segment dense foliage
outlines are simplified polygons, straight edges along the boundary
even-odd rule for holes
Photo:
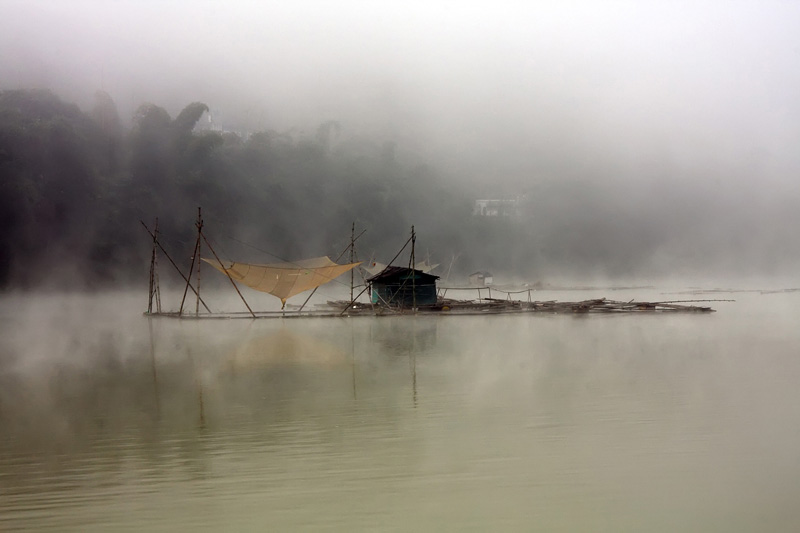
[[[151,243],[139,220],[152,227],[158,217],[161,240],[180,263],[188,265],[194,244],[197,207],[202,206],[208,234],[226,259],[266,262],[324,255],[336,258],[349,242],[351,223],[367,233],[358,241],[359,259],[387,262],[408,237],[412,223],[418,231],[417,257],[444,265],[436,273],[445,276],[451,268],[456,283],[474,270],[487,269],[504,279],[535,281],[566,275],[585,279],[592,276],[625,278],[698,273],[782,273],[800,264],[800,243],[793,234],[800,221],[797,194],[772,195],[724,185],[666,161],[642,168],[640,179],[615,181],[614,170],[600,164],[565,165],[549,172],[548,178],[520,178],[518,186],[503,190],[498,182],[468,187],[463,180],[444,179],[434,167],[398,155],[402,148],[390,143],[347,137],[337,122],[323,122],[312,136],[264,130],[247,135],[201,128],[199,123],[208,109],[204,103],[190,103],[174,118],[162,108],[148,103],[138,109],[129,128],[124,127],[110,96],[98,91],[94,106],[86,112],[41,89],[0,91],[0,287],[65,286],[95,287],[122,282],[145,283]],[[514,217],[473,217],[475,198],[509,196],[524,193]]]
[[[470,213],[471,203],[443,185],[432,169],[422,165],[402,165],[396,161],[394,145],[338,141],[339,127],[335,122],[322,123],[313,139],[268,131],[243,136],[217,131],[196,131],[197,122],[208,109],[203,103],[191,103],[174,118],[157,105],[145,104],[136,111],[130,131],[125,131],[110,96],[99,91],[94,108],[86,113],[45,90],[0,92],[0,281],[5,285],[99,283],[140,278],[146,272],[150,242],[139,220],[151,225],[157,216],[163,243],[182,259],[191,255],[197,206],[203,207],[207,233],[222,247],[264,262],[326,254],[336,256],[349,240],[351,224],[368,231],[359,242],[363,260],[374,254],[385,261],[406,239],[413,223],[424,236],[420,243],[449,243],[439,254],[452,254],[459,246],[459,226]],[[251,248],[234,249],[246,242]]]

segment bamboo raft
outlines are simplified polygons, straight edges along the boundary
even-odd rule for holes
[[[618,301],[601,298],[573,302],[547,301],[523,301],[486,298],[478,300],[460,300],[440,298],[435,306],[421,306],[415,309],[409,308],[380,306],[362,302],[352,303],[346,300],[330,301],[323,304],[316,304],[313,309],[290,308],[280,311],[228,312],[211,313],[159,312],[144,313],[147,316],[190,319],[221,319],[308,318],[343,317],[425,315],[450,316],[520,314],[534,313],[539,314],[598,314],[643,313],[647,314],[666,313],[711,313],[716,311],[709,306],[687,305],[691,303],[717,301],[721,300],[695,300],[648,302],[642,301]]]
[[[585,313],[710,313],[715,309],[708,306],[687,305],[691,303],[716,301],[720,300],[691,300],[650,302],[630,300],[626,302],[599,298],[575,302],[545,301],[526,301],[491,298],[484,298],[477,300],[461,300],[440,298],[435,306],[418,307],[416,310],[408,309],[380,307],[358,302],[352,305],[347,301],[329,301],[325,306],[335,309],[343,309],[347,315],[385,315],[415,313],[436,314],[489,314],[534,313],[566,314]]]
[[[351,229],[351,242],[340,257],[350,250],[350,264],[338,265],[326,257],[322,269],[345,268],[350,271],[350,299],[317,304],[311,309],[304,309],[319,285],[332,280],[337,274],[287,294],[277,293],[272,289],[259,286],[253,288],[281,297],[282,306],[280,311],[254,311],[244,298],[229,270],[225,267],[203,231],[202,211],[198,207],[197,236],[189,272],[185,275],[159,242],[157,221],[153,232],[141,221],[153,242],[151,258],[148,307],[145,316],[178,318],[214,318],[218,319],[249,318],[347,317],[358,316],[390,316],[416,314],[457,315],[475,315],[533,313],[560,314],[681,313],[709,313],[715,311],[709,306],[689,305],[704,302],[731,300],[678,300],[651,302],[631,300],[627,302],[598,298],[574,302],[544,301],[532,301],[531,287],[516,291],[494,288],[495,294],[505,294],[505,299],[492,297],[492,287],[451,287],[438,289],[435,304],[417,306],[417,301],[403,303],[382,300],[377,304],[358,300],[371,287],[367,283],[361,292],[354,296],[353,267],[359,265],[355,262],[355,223]],[[225,274],[246,308],[248,312],[212,312],[200,295],[200,252],[202,243],[206,244],[215,260],[203,259]],[[161,292],[159,287],[157,253],[160,249],[185,282],[179,311],[162,311]],[[244,265],[248,268],[260,268],[273,272],[294,271],[307,275],[317,266],[285,263],[278,265]],[[301,306],[286,305],[286,298],[310,287],[315,288]],[[455,299],[445,297],[448,290],[478,290],[477,299]],[[411,243],[410,271],[414,271],[414,249],[415,233],[412,225],[411,237],[390,263]],[[189,289],[195,294],[194,314],[185,307]],[[514,299],[527,292],[527,301]],[[481,290],[488,291],[488,297],[482,297]],[[196,288],[191,282],[194,275]],[[286,264],[295,268],[285,268]],[[206,312],[201,312],[201,304]]]

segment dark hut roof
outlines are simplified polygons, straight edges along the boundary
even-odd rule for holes
[[[426,273],[420,270],[412,269],[406,267],[392,266],[388,266],[382,271],[366,280],[368,283],[384,281],[398,277],[405,274],[409,274],[413,271],[416,275],[418,279],[426,279],[432,281],[438,280],[441,277]]]

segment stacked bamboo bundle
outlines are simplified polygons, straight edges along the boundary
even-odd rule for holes
[[[443,310],[476,312],[533,312],[556,313],[607,313],[640,312],[698,312],[705,313],[715,311],[711,307],[692,305],[687,303],[704,302],[709,300],[695,300],[652,302],[636,301],[632,300],[627,302],[609,300],[605,298],[586,300],[577,302],[539,301],[527,302],[523,301],[485,298],[477,300],[462,300],[442,299],[436,310]]]

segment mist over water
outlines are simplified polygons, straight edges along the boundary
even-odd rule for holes
[[[464,275],[482,269],[544,281],[566,272],[575,277],[642,278],[794,275],[800,265],[800,247],[793,230],[800,222],[799,143],[798,7],[792,3],[648,2],[487,3],[411,2],[391,6],[359,1],[274,3],[102,2],[83,0],[68,3],[9,0],[0,24],[0,177],[0,205],[9,221],[0,227],[0,284],[40,286],[60,271],[59,287],[76,279],[90,285],[133,280],[133,266],[147,260],[147,238],[137,223],[159,218],[171,252],[188,256],[196,207],[205,207],[209,234],[228,234],[288,260],[334,253],[353,221],[368,229],[363,250],[386,261],[413,223],[440,264],[458,255],[454,268]],[[479,199],[520,200],[520,216],[513,221],[472,216]]]
[[[719,312],[709,315],[511,315],[282,320],[173,320],[141,317],[141,295],[12,297],[3,301],[0,371],[0,524],[3,530],[250,529],[484,529],[577,531],[794,530],[800,521],[795,503],[800,493],[797,453],[800,431],[797,293],[762,294],[738,294],[735,302],[714,304]],[[665,299],[659,289],[623,291],[619,299]]]
[[[0,530],[104,531],[115,530],[800,531],[800,359],[800,281],[800,187],[799,6],[793,3],[651,2],[400,2],[130,2],[5,0],[0,11]],[[146,293],[122,290],[145,285],[152,241],[140,223],[159,228],[159,241],[185,271],[193,257],[199,205],[207,238],[224,260],[269,263],[338,254],[360,230],[357,260],[388,262],[415,226],[417,259],[437,263],[448,297],[470,297],[456,291],[473,271],[492,271],[496,288],[533,289],[533,299],[571,301],[595,298],[654,301],[723,298],[713,314],[427,316],[230,320],[177,320],[143,316]],[[246,310],[223,277],[203,271],[203,293],[215,312]],[[176,310],[184,284],[158,252],[165,310]],[[309,304],[348,297],[344,284],[328,284]],[[257,309],[278,310],[274,297],[247,295]],[[487,201],[499,201],[503,212],[482,213]]]

